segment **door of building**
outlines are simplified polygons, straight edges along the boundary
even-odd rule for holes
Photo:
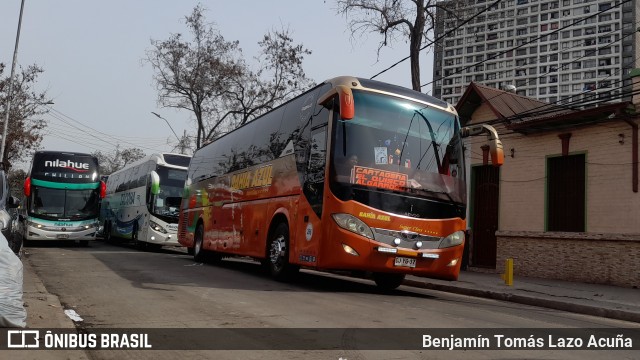
[[[472,206],[472,215],[471,257],[470,262],[471,266],[496,269],[496,262],[497,242],[495,233],[498,228],[499,172],[499,168],[489,165],[477,166],[472,168],[473,183]]]

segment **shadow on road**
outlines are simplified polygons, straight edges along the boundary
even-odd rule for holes
[[[267,274],[261,264],[248,258],[226,258],[214,264],[194,262],[193,257],[187,254],[185,248],[175,247],[164,247],[158,250],[148,251],[140,251],[131,243],[106,243],[102,241],[95,241],[84,247],[65,243],[49,242],[36,245],[35,247],[48,248],[62,248],[68,252],[88,253],[119,276],[129,281],[135,287],[158,290],[163,289],[168,291],[164,285],[171,285],[201,287],[213,289],[232,289],[266,291],[286,291],[335,292],[377,294],[426,298],[434,298],[427,295],[399,290],[391,292],[383,292],[370,280],[359,277],[347,277],[343,274],[326,273],[304,269],[289,282],[277,282]]]

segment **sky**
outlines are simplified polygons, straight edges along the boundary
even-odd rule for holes
[[[408,45],[403,42],[394,44],[394,48],[384,48],[378,59],[377,51],[380,35],[372,33],[352,37],[346,18],[337,14],[335,0],[274,0],[270,1],[228,0],[120,0],[100,1],[78,0],[25,0],[18,50],[18,66],[39,65],[44,69],[36,88],[47,93],[53,104],[48,106],[50,112],[42,117],[48,123],[41,149],[80,152],[112,152],[118,146],[125,148],[137,147],[148,153],[172,151],[178,141],[172,130],[180,136],[184,133],[195,135],[196,126],[189,111],[159,107],[157,100],[157,91],[152,80],[153,68],[144,62],[145,51],[151,48],[151,40],[164,40],[174,33],[188,34],[183,18],[200,2],[206,9],[206,20],[214,24],[227,41],[238,40],[248,63],[257,67],[258,42],[267,31],[287,28],[292,32],[294,43],[301,43],[313,53],[305,58],[303,66],[308,77],[317,83],[343,74],[369,78],[408,55]],[[1,0],[0,5],[0,61],[6,65],[4,77],[10,74],[20,10],[20,0]],[[411,88],[409,60],[375,79]],[[432,61],[428,55],[422,55],[421,84],[431,81]],[[166,121],[154,116],[151,112],[160,114]],[[430,91],[430,85],[422,90]]]

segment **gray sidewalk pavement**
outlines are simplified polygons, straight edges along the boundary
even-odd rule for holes
[[[67,328],[75,328],[73,321],[64,314],[64,308],[57,296],[48,292],[46,288],[38,276],[34,271],[28,259],[22,255],[23,271],[23,300],[27,314],[27,328],[50,328],[54,329]],[[90,359],[83,350],[57,350],[53,351],[43,350],[9,350],[3,352],[3,358],[9,358],[15,360],[39,359],[50,360],[65,359],[72,360],[85,360]]]
[[[515,275],[512,286],[507,286],[499,274],[493,274],[465,271],[461,271],[458,281],[436,280],[412,276],[408,276],[405,280],[404,285],[424,288],[473,296],[513,302],[565,311],[640,323],[640,289],[629,288],[546,279],[523,277]]]

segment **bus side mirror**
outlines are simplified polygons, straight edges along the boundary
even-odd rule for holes
[[[320,105],[324,105],[336,94],[338,94],[339,100],[340,118],[344,120],[350,120],[354,118],[355,112],[354,104],[353,95],[351,88],[343,85],[338,85],[319,97],[317,104]]]
[[[460,129],[460,136],[463,138],[467,137],[481,134],[486,133],[488,138],[490,155],[491,157],[492,165],[497,167],[503,165],[504,159],[503,146],[499,138],[497,131],[491,125],[485,124],[476,125]]]
[[[6,204],[7,208],[17,208],[20,204],[20,200],[17,198],[13,196],[9,196],[7,199]]]
[[[28,197],[30,196],[31,188],[31,181],[30,177],[28,177],[25,179],[23,191],[25,196]]]
[[[160,190],[160,180],[159,176],[156,171],[151,171],[150,175],[150,191],[152,195],[158,195]]]
[[[503,146],[500,140],[498,139],[494,139],[489,141],[489,150],[493,166],[499,166],[503,165],[504,161],[504,157]]]
[[[100,180],[100,199],[104,199],[106,196],[106,185],[105,181]]]

